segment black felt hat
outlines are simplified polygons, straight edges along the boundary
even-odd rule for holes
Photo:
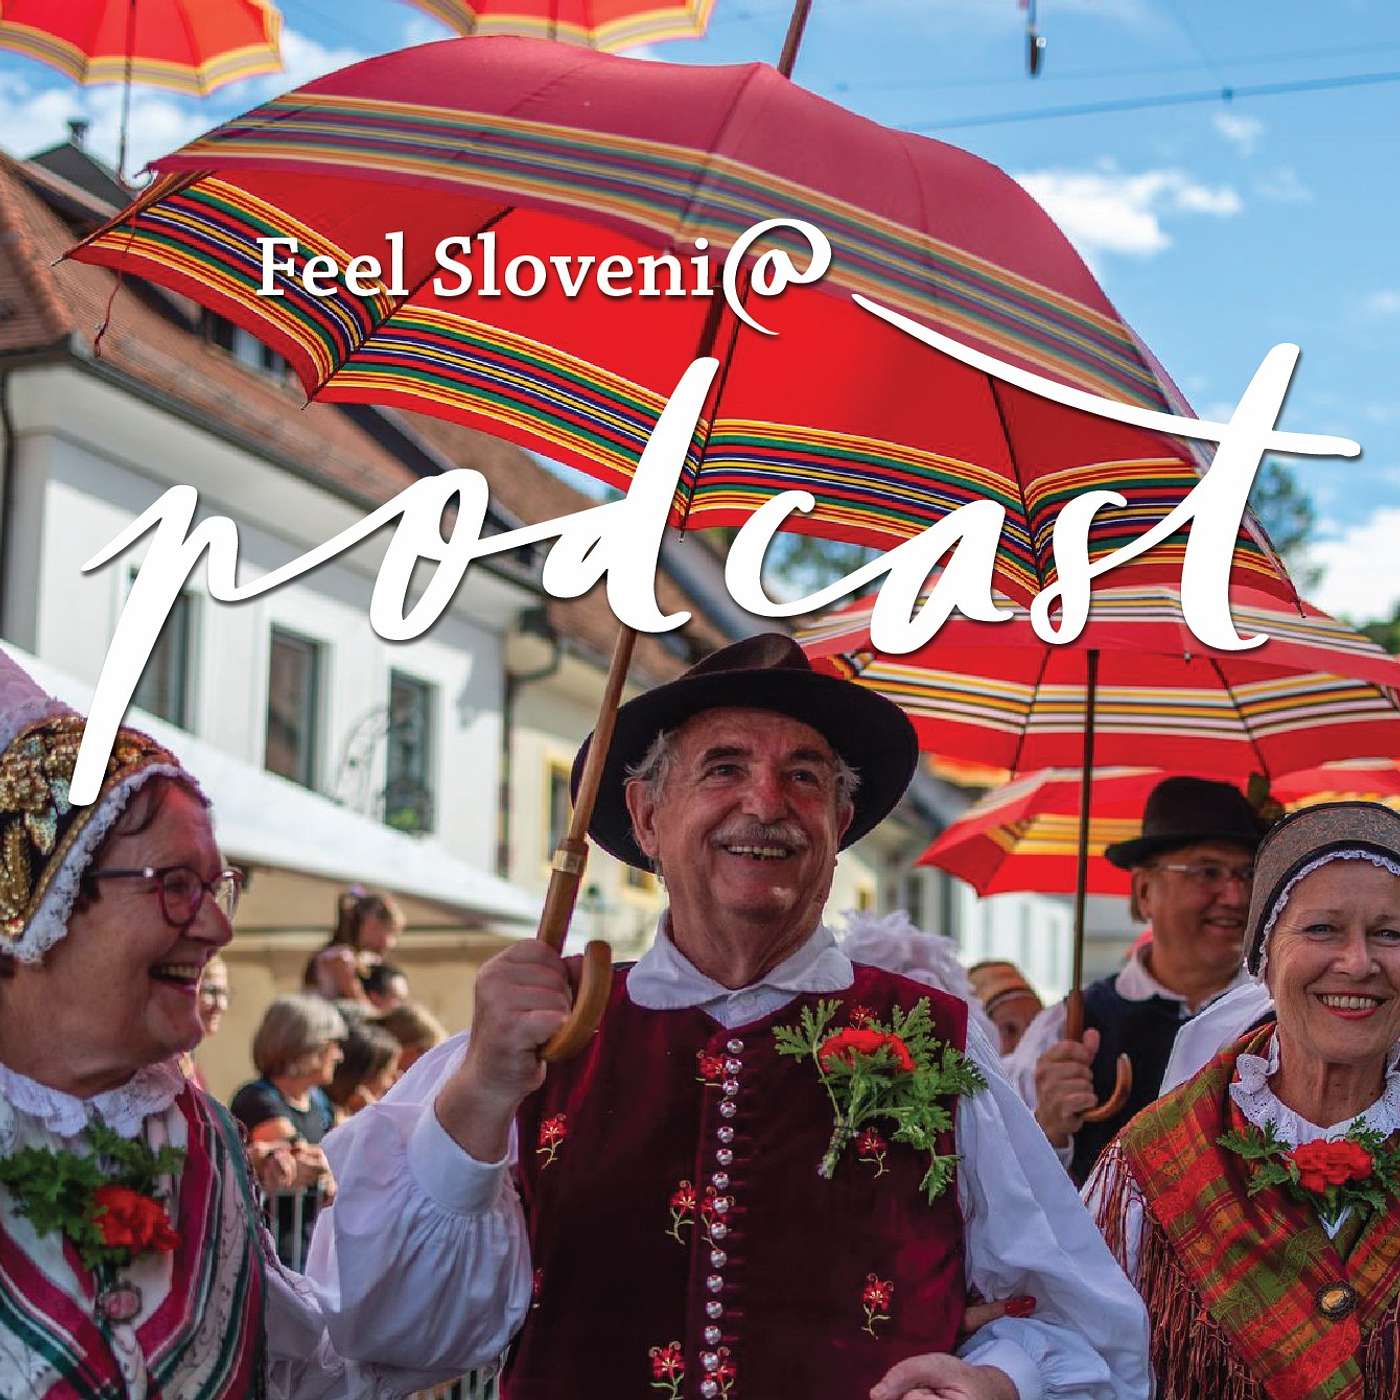
[[[1141,836],[1105,847],[1104,857],[1122,870],[1141,866],[1154,856],[1201,842],[1215,841],[1232,843],[1255,851],[1267,826],[1240,789],[1228,783],[1184,776],[1164,779],[1152,790],[1145,803]]]
[[[628,769],[641,761],[659,733],[673,730],[701,711],[730,707],[772,710],[814,728],[859,775],[853,817],[840,845],[848,846],[874,828],[900,800],[917,765],[917,740],[912,723],[896,704],[852,682],[814,671],[804,651],[788,636],[771,632],[746,639],[712,653],[675,679],[620,705],[590,829],[593,840],[619,859],[640,869],[652,868],[635,841],[624,795]],[[574,760],[571,791],[576,795],[592,735],[588,736]]]

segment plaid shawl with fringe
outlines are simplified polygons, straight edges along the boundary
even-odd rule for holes
[[[1276,1188],[1248,1197],[1249,1163],[1217,1143],[1223,1132],[1248,1126],[1229,1094],[1238,1054],[1266,1052],[1271,1025],[1227,1049],[1191,1080],[1144,1111],[1121,1132],[1104,1167],[1110,1188],[1099,1209],[1110,1247],[1123,1259],[1122,1223],[1129,1192],[1146,1204],[1137,1268],[1138,1284],[1152,1322],[1152,1359],[1163,1400],[1263,1400],[1371,1400],[1400,1396],[1400,1369],[1395,1365],[1400,1291],[1400,1204],[1329,1241],[1313,1210]],[[1320,1290],[1339,1283],[1348,1283],[1358,1294],[1357,1308],[1346,1318],[1330,1321],[1317,1307]]]

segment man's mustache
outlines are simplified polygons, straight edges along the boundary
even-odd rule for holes
[[[714,846],[783,846],[795,851],[806,851],[811,843],[800,826],[788,821],[765,823],[750,820],[726,826],[712,836],[710,844]]]

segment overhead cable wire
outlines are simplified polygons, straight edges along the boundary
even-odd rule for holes
[[[1186,92],[1105,100],[1089,103],[1027,109],[969,117],[961,116],[903,124],[908,131],[922,132],[1012,123],[1204,103],[1231,102],[1237,99],[1363,87],[1400,82],[1400,71],[1343,75],[1327,78],[1229,86]]]

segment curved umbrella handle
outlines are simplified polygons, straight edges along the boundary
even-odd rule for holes
[[[1084,1115],[1084,1121],[1096,1123],[1112,1117],[1121,1112],[1127,1100],[1133,1081],[1131,1062],[1126,1054],[1121,1053],[1118,1057],[1114,1087],[1108,1099]]]
[[[1101,1122],[1121,1112],[1125,1104],[1133,1082],[1133,1075],[1131,1063],[1127,1055],[1119,1053],[1114,1087],[1108,1099],[1083,1115],[1086,1122]],[[1065,1037],[1071,1040],[1082,1040],[1084,1032],[1083,992],[1076,986],[1067,997]]]
[[[568,1060],[578,1053],[597,1029],[601,1021],[611,991],[612,971],[611,949],[605,941],[594,940],[587,943],[583,956],[580,981],[569,1018],[542,1048],[540,1058],[547,1062]]]

